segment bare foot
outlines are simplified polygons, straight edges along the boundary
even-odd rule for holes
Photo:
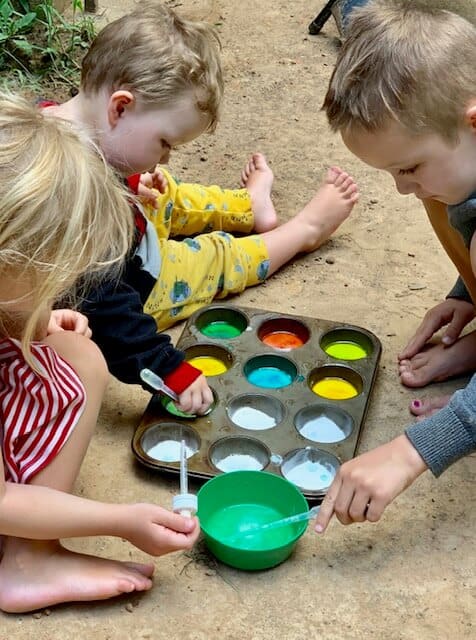
[[[350,214],[359,197],[358,188],[352,177],[336,166],[328,170],[324,183],[312,199],[300,212],[294,219],[304,223],[308,228],[307,239],[301,251],[312,252],[325,242],[340,225]]]
[[[476,370],[476,339],[474,332],[464,336],[448,347],[440,343],[425,346],[422,350],[412,357],[399,362],[399,373],[402,384],[409,387],[421,387],[433,382],[441,381]]]
[[[278,220],[277,215],[271,197],[271,191],[274,177],[271,169],[267,163],[265,156],[260,153],[255,153],[246,164],[241,175],[241,186],[249,191],[251,199],[251,206],[254,216],[254,228],[256,232],[261,233],[268,231],[276,227]]]
[[[422,420],[434,414],[447,405],[452,395],[445,395],[443,396],[439,396],[422,399],[414,399],[410,404],[409,408],[411,413],[417,417],[417,421]]]
[[[154,569],[153,565],[146,565],[127,562],[118,562],[72,552],[64,548],[56,541],[33,541],[15,538],[6,538],[4,542],[3,555],[0,565],[0,609],[6,612],[26,612],[64,602],[103,600],[126,593],[149,590],[152,585],[151,577]]]

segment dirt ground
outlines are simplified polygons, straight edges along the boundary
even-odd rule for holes
[[[221,123],[213,136],[205,136],[174,155],[170,164],[174,173],[186,180],[236,187],[244,160],[256,149],[266,153],[275,173],[274,199],[282,220],[294,215],[316,190],[327,166],[335,163],[351,172],[360,186],[361,200],[351,217],[321,250],[295,260],[262,286],[247,291],[235,301],[240,304],[352,323],[368,328],[382,339],[383,356],[359,451],[368,450],[402,432],[411,420],[407,406],[419,393],[400,386],[396,372],[396,354],[412,334],[427,308],[443,298],[455,279],[455,271],[431,231],[421,204],[415,198],[398,196],[390,178],[360,164],[329,130],[320,107],[339,45],[336,23],[330,19],[320,36],[308,36],[307,26],[325,2],[270,0],[237,2],[233,0],[185,0],[169,3],[182,12],[216,23],[221,36],[226,77],[226,99]],[[476,620],[474,602],[474,456],[458,462],[436,481],[428,472],[390,506],[379,524],[344,527],[333,521],[325,537],[318,537],[309,529],[288,561],[273,570],[255,573],[241,572],[216,563],[200,546],[192,553],[177,553],[157,560],[155,585],[149,593],[93,604],[65,605],[34,614],[0,616],[0,638],[40,640],[90,638],[105,640],[175,639],[200,640],[264,640],[280,638],[431,640],[474,638]],[[137,467],[130,449],[131,437],[149,398],[147,393],[112,380],[96,433],[77,484],[78,494],[106,501],[155,501],[169,507],[177,482]],[[119,539],[104,538],[70,541],[71,549],[121,559],[147,560],[146,556]],[[132,5],[127,1],[99,0],[106,21],[118,17]],[[465,379],[431,386],[420,393],[433,394],[455,390]],[[177,340],[181,326],[171,332]]]

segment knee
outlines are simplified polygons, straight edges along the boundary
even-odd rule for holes
[[[54,333],[45,339],[45,343],[54,349],[75,371],[81,380],[86,388],[91,384],[105,388],[109,379],[109,373],[105,359],[97,345],[91,340],[79,334],[69,331]]]

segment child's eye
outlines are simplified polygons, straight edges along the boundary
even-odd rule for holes
[[[416,166],[406,169],[401,169],[398,171],[399,175],[413,174],[416,170],[418,167],[418,165],[414,165]]]

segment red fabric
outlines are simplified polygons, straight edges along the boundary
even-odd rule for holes
[[[132,175],[127,178],[127,183],[132,192],[136,194],[138,193],[138,189],[140,181],[141,174],[139,173],[135,173],[137,174]]]
[[[184,361],[173,371],[164,377],[164,383],[179,395],[195,381],[203,372]]]
[[[58,102],[50,100],[40,99],[37,102],[37,106],[42,109],[45,108],[53,106],[58,106],[59,104]]]
[[[19,344],[16,340],[6,338],[0,340],[0,433],[5,469],[5,479],[17,483],[26,483],[54,459],[67,441],[83,412],[86,401],[85,389],[75,371],[47,345],[39,343],[31,344],[33,359],[44,375],[40,375],[26,363]]]
[[[133,202],[132,205],[134,216],[134,221],[135,231],[134,229],[135,237],[135,247],[136,249],[139,245],[146,232],[147,221],[142,213],[136,205]]]

